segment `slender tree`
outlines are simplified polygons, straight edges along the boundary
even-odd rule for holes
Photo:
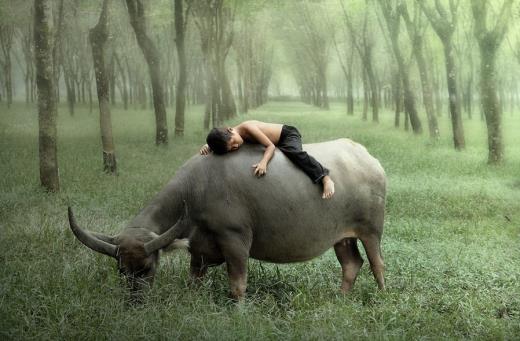
[[[21,69],[24,81],[25,91],[25,98],[26,104],[34,103],[35,99],[35,85],[34,50],[34,42],[33,38],[34,30],[33,26],[34,20],[33,2],[27,2],[23,6],[17,5],[17,9],[26,13],[30,13],[30,16],[24,16],[16,21],[15,28],[16,26],[15,34],[18,38],[19,48],[23,56],[20,59],[16,53],[14,55]]]
[[[63,31],[64,23],[64,0],[60,0],[58,7],[57,20],[54,21],[55,25],[52,48],[52,63],[53,83],[55,95],[55,109],[58,113],[58,105],[60,97],[59,86],[60,72],[61,66],[63,63],[62,40]]]
[[[231,9],[225,4],[224,0],[195,0],[193,5],[194,21],[200,33],[201,47],[205,67],[207,90],[207,94],[206,112],[204,122],[204,127],[208,129],[210,120],[213,126],[220,126],[223,120],[233,118],[236,114],[236,105],[234,101],[228,76],[226,73],[226,62],[234,37],[233,26],[235,18],[235,12],[236,8]]]
[[[112,52],[120,77],[119,80],[118,85],[123,103],[123,106],[124,110],[128,110],[129,95],[128,90],[127,74],[119,56],[118,52],[114,49]]]
[[[68,15],[62,14],[64,18],[59,20],[60,24],[63,28],[63,33],[60,34],[60,44],[59,49],[60,63],[63,73],[63,77],[65,85],[67,102],[70,116],[74,116],[76,104],[81,100],[80,77],[80,73],[81,64],[88,64],[84,60],[88,52],[88,46],[83,39],[86,39],[85,31],[80,28],[76,21],[78,14],[78,7],[77,4],[74,6],[67,6],[67,8],[60,7],[60,12]]]
[[[4,75],[4,85],[6,92],[6,100],[8,109],[11,106],[13,98],[13,91],[12,68],[12,54],[13,40],[15,29],[13,22],[7,18],[1,18],[0,23],[0,44],[1,56],[0,61]],[[7,13],[1,13],[0,16],[7,16]]]
[[[187,65],[185,47],[185,33],[188,19],[187,10],[184,14],[183,4],[185,0],[174,0],[175,31],[176,32],[175,41],[178,59],[178,68],[179,74],[177,83],[176,94],[175,132],[175,136],[182,136],[184,133],[185,109],[186,95],[185,95],[187,79]]]
[[[105,172],[112,174],[116,174],[117,169],[116,162],[115,149],[113,139],[109,98],[109,83],[106,71],[104,57],[105,51],[105,47],[108,37],[108,0],[104,0],[98,23],[89,31],[89,38],[92,50],[93,61],[96,81],[100,115],[100,126],[103,154],[103,167]]]
[[[392,68],[391,85],[392,83],[392,96],[393,98],[395,111],[394,116],[394,127],[398,128],[400,125],[400,119],[402,111],[403,103],[403,99],[401,81],[397,68]]]
[[[26,104],[33,103],[34,99],[35,73],[34,68],[34,55],[33,48],[34,44],[33,39],[33,17],[34,15],[31,6],[31,18],[30,22],[22,21],[17,28],[20,43],[20,47],[23,55],[23,62],[19,63],[23,72],[25,91],[25,98]]]
[[[474,17],[475,35],[478,42],[480,54],[480,83],[482,107],[486,120],[488,135],[488,162],[492,164],[496,164],[503,161],[504,146],[502,136],[502,109],[500,105],[497,93],[496,66],[496,54],[503,40],[508,28],[508,24],[511,16],[511,10],[514,0],[505,0],[499,13],[493,28],[488,28],[488,14],[489,4],[487,0],[473,0],[471,3],[472,12]]]
[[[339,62],[345,78],[347,85],[346,93],[347,107],[347,115],[354,115],[354,109],[353,86],[353,74],[354,54],[355,50],[353,39],[349,39],[349,47],[350,53],[348,57],[343,57],[341,53],[337,42],[334,36],[333,42],[338,58]]]
[[[34,0],[34,36],[36,71],[36,79],[38,94],[39,139],[40,180],[43,187],[47,190],[53,192],[59,191],[59,181],[57,151],[57,133],[55,95],[53,72],[51,33],[52,27],[52,12],[49,0]]]
[[[464,32],[464,45],[461,52],[461,59],[464,60],[467,67],[466,76],[464,82],[462,86],[462,99],[464,107],[468,115],[468,119],[472,119],[473,109],[473,102],[474,80],[475,69],[474,66],[474,46],[476,42],[473,35],[473,30],[468,30],[470,31]]]
[[[131,25],[133,29],[139,46],[147,62],[151,81],[153,97],[153,104],[155,113],[156,125],[156,145],[168,144],[168,130],[163,86],[161,78],[160,57],[157,49],[154,43],[149,37],[146,30],[145,11],[142,0],[126,0]]]
[[[405,2],[402,2],[399,6],[400,13],[406,25],[408,34],[410,38],[413,52],[419,71],[423,97],[424,106],[426,111],[428,122],[429,134],[432,139],[439,139],[439,130],[437,120],[434,113],[432,88],[429,74],[424,55],[423,42],[424,33],[425,31],[422,17],[417,5],[414,6],[414,13],[413,20],[410,16]]]
[[[234,48],[237,64],[237,86],[241,112],[245,113],[250,109],[256,108],[263,104],[267,101],[267,93],[271,78],[272,72],[273,49],[267,41],[265,35],[261,32],[260,27],[270,24],[257,12],[254,18],[255,11],[251,10],[246,13],[242,12],[242,17],[236,26],[234,42]]]
[[[368,8],[365,9],[363,17],[362,32],[357,32],[351,19],[342,1],[340,1],[344,16],[344,21],[349,32],[350,39],[358,52],[363,67],[362,76],[364,92],[365,96],[363,110],[363,118],[366,119],[368,99],[370,98],[372,113],[372,118],[373,122],[379,122],[379,110],[380,102],[373,62],[374,39],[371,30],[369,29],[370,25],[368,15]]]
[[[449,103],[453,135],[454,146],[456,150],[461,150],[465,148],[465,142],[462,118],[459,105],[459,89],[457,83],[457,71],[454,57],[453,36],[457,25],[459,0],[449,0],[449,14],[439,0],[435,0],[435,11],[422,0],[416,0],[425,14],[443,45],[446,69],[446,74],[449,97]]]
[[[329,53],[330,37],[332,33],[328,26],[323,23],[321,19],[316,19],[316,15],[312,15],[317,13],[320,18],[324,17],[322,6],[311,6],[306,2],[301,3],[295,7],[296,17],[291,15],[291,19],[300,18],[295,23],[300,31],[303,27],[304,40],[302,44],[304,48],[302,52],[308,55],[311,66],[315,75],[315,96],[314,104],[325,109],[329,109],[329,102],[327,90],[327,70],[329,59]]]
[[[384,17],[389,34],[392,48],[397,64],[403,88],[404,102],[405,111],[410,121],[414,133],[418,134],[422,132],[422,125],[417,112],[414,93],[410,81],[409,70],[406,65],[399,44],[400,22],[400,18],[401,16],[397,6],[393,6],[391,2],[387,0],[378,0]]]

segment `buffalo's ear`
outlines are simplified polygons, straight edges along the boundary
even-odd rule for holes
[[[162,249],[162,251],[166,252],[170,252],[175,250],[178,249],[188,249],[190,245],[189,243],[189,239],[187,238],[183,238],[185,239],[176,239],[169,245]]]
[[[189,247],[188,240],[186,239],[179,239],[180,236],[183,230],[183,226],[188,223],[187,221],[189,216],[188,207],[186,202],[184,199],[183,203],[184,207],[182,215],[178,220],[175,225],[170,228],[165,232],[159,236],[148,242],[144,244],[145,251],[147,255],[151,255],[154,252],[161,249],[166,248],[170,250],[178,248],[185,248]]]
[[[162,234],[156,237],[150,241],[144,244],[144,248],[147,256],[151,255],[152,253],[168,246],[173,243],[177,240],[182,230],[180,228],[184,223],[181,217],[175,225],[174,225]]]
[[[117,245],[116,238],[116,236],[112,236],[104,235],[104,234],[91,231],[89,232],[98,239],[99,239],[113,245]]]

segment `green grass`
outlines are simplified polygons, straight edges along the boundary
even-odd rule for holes
[[[386,266],[387,291],[379,292],[366,262],[350,295],[339,294],[340,268],[332,251],[310,262],[291,265],[277,265],[250,261],[248,299],[239,306],[229,301],[227,279],[224,267],[212,268],[201,287],[193,287],[188,281],[188,254],[180,252],[163,256],[155,284],[143,307],[128,306],[112,259],[92,252],[75,240],[68,227],[65,207],[72,204],[80,224],[93,230],[114,234],[154,196],[189,156],[197,152],[204,139],[200,106],[189,108],[186,136],[182,139],[171,138],[167,148],[154,146],[154,120],[151,111],[113,109],[113,122],[119,173],[117,177],[103,175],[98,116],[80,108],[72,119],[62,108],[59,120],[59,160],[62,192],[48,195],[39,188],[36,110],[19,104],[10,109],[0,107],[0,249],[0,338],[5,339],[258,339],[319,339],[374,338],[378,339],[453,338],[512,339],[520,335],[520,114],[504,114],[506,162],[503,166],[487,166],[486,126],[478,117],[465,122],[467,149],[459,153],[452,149],[448,117],[441,117],[441,140],[432,144],[426,135],[418,137],[392,127],[392,113],[385,112],[379,125],[346,116],[342,105],[335,104],[330,111],[323,111],[298,103],[269,103],[236,121],[253,118],[297,125],[307,143],[347,136],[363,144],[385,167],[389,181],[383,250]]]

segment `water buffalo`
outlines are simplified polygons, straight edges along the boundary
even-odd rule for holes
[[[158,263],[160,250],[187,246],[191,255],[190,272],[194,278],[202,278],[209,266],[226,263],[233,298],[244,297],[247,281],[247,263],[249,257],[275,263],[285,263],[305,261],[321,255],[332,246],[341,265],[343,278],[341,288],[345,293],[350,290],[363,263],[357,245],[357,238],[363,243],[374,276],[380,289],[384,288],[384,267],[380,246],[383,229],[386,186],[385,173],[378,160],[371,156],[363,146],[348,139],[339,139],[334,141],[303,145],[305,149],[329,169],[335,182],[336,194],[329,200],[321,199],[321,186],[315,185],[278,150],[269,165],[268,174],[261,178],[254,177],[251,166],[262,156],[263,146],[248,145],[235,152],[224,155],[194,156],[181,167],[173,178],[131,222],[115,238],[79,228],[69,207],[69,220],[72,231],[81,242],[92,249],[117,259],[119,271],[125,275],[132,293],[139,293],[145,284],[152,284]]]

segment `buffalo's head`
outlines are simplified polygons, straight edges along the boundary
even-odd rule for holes
[[[159,250],[166,248],[168,250],[179,248],[188,248],[188,243],[187,239],[179,239],[178,235],[186,221],[185,217],[180,218],[177,223],[160,236],[144,228],[126,228],[123,232],[118,235],[113,237],[90,231],[80,228],[75,219],[71,208],[69,206],[68,211],[69,224],[72,231],[79,241],[91,249],[116,259],[119,272],[126,280],[127,285],[130,290],[132,300],[137,301],[141,301],[143,290],[150,287],[153,283],[154,278],[159,260]]]

